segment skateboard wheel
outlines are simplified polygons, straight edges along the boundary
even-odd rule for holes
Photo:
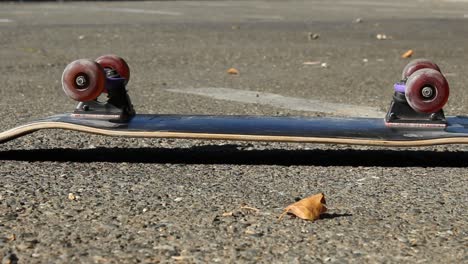
[[[418,70],[427,68],[437,70],[435,71],[441,72],[441,71],[437,64],[434,63],[429,60],[425,59],[416,59],[411,61],[407,64],[403,70],[402,75],[402,80],[406,80],[412,74]]]
[[[105,73],[102,67],[98,63],[91,60],[83,59],[78,59],[67,65],[62,75],[62,87],[67,96],[77,101],[90,101],[96,99],[101,94],[104,89],[105,83]]]
[[[115,70],[121,77],[126,79],[125,85],[126,84],[127,84],[129,80],[130,76],[130,70],[128,65],[124,59],[115,55],[103,55],[96,59],[96,62],[100,64],[103,68],[107,68]]]
[[[447,81],[443,75],[438,71],[434,69],[425,68],[417,71],[410,75],[406,83],[406,91],[405,96],[409,105],[417,112],[432,113],[439,111],[445,105],[448,100],[449,94],[449,86]]]

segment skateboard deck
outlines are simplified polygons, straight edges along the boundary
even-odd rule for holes
[[[384,118],[324,118],[253,116],[184,115],[153,115],[137,114],[127,122],[114,122],[106,120],[79,118],[70,113],[53,116],[33,121],[0,133],[0,142],[2,143],[39,130],[48,129],[63,129],[108,136],[129,137],[193,139],[215,140],[254,141],[292,142],[336,144],[391,146],[398,147],[423,146],[443,144],[468,144],[468,117],[446,117],[447,125],[443,127],[391,127],[387,126]]]

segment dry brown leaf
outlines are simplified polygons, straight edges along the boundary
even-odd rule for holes
[[[231,69],[228,69],[227,73],[233,75],[238,75],[239,73],[239,71],[238,70],[234,68],[229,68]]]
[[[401,57],[404,58],[408,58],[412,56],[414,52],[414,51],[410,49],[411,50],[409,50],[404,53],[403,53]]]
[[[319,193],[314,195],[313,195],[303,199],[286,207],[284,212],[280,215],[279,220],[281,220],[286,214],[290,213],[302,219],[307,220],[313,221],[319,218],[322,213],[326,212],[327,208],[325,206],[326,203],[324,193]]]

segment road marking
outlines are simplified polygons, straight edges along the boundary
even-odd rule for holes
[[[8,19],[0,18],[0,23],[10,23],[14,21],[10,19]]]
[[[258,20],[284,20],[284,17],[280,16],[268,15],[250,15],[249,16],[245,16],[243,17],[247,19]]]
[[[64,5],[45,5],[41,6],[42,8],[53,9],[70,9],[70,11],[75,10],[83,10],[105,12],[114,12],[127,13],[148,14],[165,15],[176,16],[180,16],[184,14],[180,12],[165,11],[161,10],[144,9],[130,8],[103,7],[83,6],[63,4]]]
[[[196,95],[208,97],[220,100],[225,100],[243,103],[248,103],[266,105],[291,110],[313,112],[328,113],[343,116],[381,117],[385,117],[385,113],[374,107],[359,106],[355,105],[325,102],[321,100],[306,99],[282,96],[277,94],[253,91],[227,88],[190,88],[186,89],[167,89],[167,91],[171,92]]]
[[[102,11],[118,12],[127,13],[133,13],[148,14],[152,14],[167,15],[178,16],[183,15],[183,13],[177,12],[167,11],[155,10],[145,9],[125,8],[104,8],[94,7],[90,7],[89,10]]]

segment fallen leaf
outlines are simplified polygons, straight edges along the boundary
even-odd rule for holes
[[[326,212],[327,208],[325,206],[326,203],[324,193],[320,193],[308,197],[301,200],[286,207],[284,212],[280,215],[279,220],[281,220],[286,214],[290,213],[302,219],[307,220],[313,221],[319,218],[322,213]]]
[[[404,58],[408,58],[412,56],[414,52],[412,51],[414,50],[409,49],[411,50],[409,50],[404,53],[403,53],[401,57]]]
[[[229,68],[231,69],[228,69],[227,73],[233,75],[238,75],[239,73],[239,71],[238,70],[234,68]]]

